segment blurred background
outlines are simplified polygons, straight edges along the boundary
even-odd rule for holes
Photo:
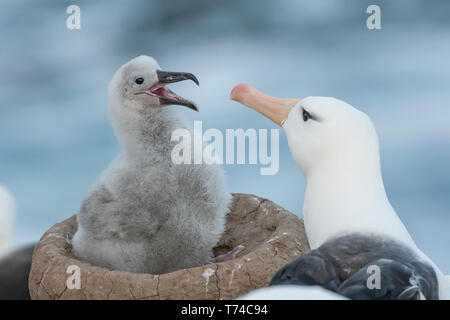
[[[447,251],[450,240],[450,40],[450,1],[397,1],[326,0],[304,1],[281,0],[229,1],[174,0],[134,1],[29,1],[3,0],[0,8],[0,183],[6,186],[16,198],[17,212],[14,242],[16,246],[38,240],[49,227],[77,212],[81,200],[94,180],[120,150],[108,119],[106,90],[108,82],[119,66],[137,55],[147,54],[156,58],[164,70],[193,72],[202,83],[198,88],[187,82],[172,85],[175,92],[198,103],[202,112],[196,113],[184,108],[178,110],[191,120],[203,120],[203,129],[212,128],[277,128],[274,124],[260,115],[229,100],[229,92],[237,83],[248,83],[269,94],[285,97],[303,97],[311,95],[335,96],[363,110],[372,118],[380,137],[382,164],[385,183],[390,200],[421,249],[429,255],[446,274],[450,274],[450,256]],[[230,191],[250,193],[266,197],[301,216],[305,180],[291,158],[284,133],[280,130],[280,169],[276,176],[260,176],[260,165],[225,165]],[[366,8],[371,4],[380,5],[382,30],[368,30]],[[68,30],[66,9],[71,3],[81,7],[81,30]]]

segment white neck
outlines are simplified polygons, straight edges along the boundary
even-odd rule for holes
[[[328,159],[313,172],[308,172],[303,212],[306,229],[311,248],[315,249],[331,238],[353,232],[366,232],[387,235],[405,243],[414,245],[413,241],[403,224],[396,214],[387,197],[382,179],[377,147],[373,153],[350,154],[340,160],[336,158]]]

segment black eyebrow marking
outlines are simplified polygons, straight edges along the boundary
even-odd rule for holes
[[[313,120],[318,122],[322,122],[322,118],[318,116],[314,113],[310,111],[309,111],[302,106],[301,109],[302,107],[302,112],[301,116],[303,116],[303,111],[307,112],[310,116],[312,121]]]

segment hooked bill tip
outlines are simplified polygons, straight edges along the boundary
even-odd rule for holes
[[[191,77],[189,78],[195,82],[198,87],[199,85],[199,81],[196,76],[191,73],[190,74]]]
[[[251,91],[252,87],[246,84],[239,84],[234,87],[231,92],[230,95],[231,100],[239,101],[237,96],[242,93],[247,93]]]

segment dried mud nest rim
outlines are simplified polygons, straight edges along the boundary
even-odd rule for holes
[[[269,200],[246,194],[234,194],[231,210],[227,217],[226,231],[214,251],[216,255],[227,251],[242,243],[246,248],[236,259],[222,263],[206,265],[159,275],[141,274],[109,270],[80,261],[71,254],[71,240],[77,228],[76,215],[55,225],[44,234],[35,249],[29,280],[30,296],[34,299],[234,299],[255,289],[267,286],[274,273],[285,264],[300,254],[310,250],[304,230],[303,222],[294,215]]]

